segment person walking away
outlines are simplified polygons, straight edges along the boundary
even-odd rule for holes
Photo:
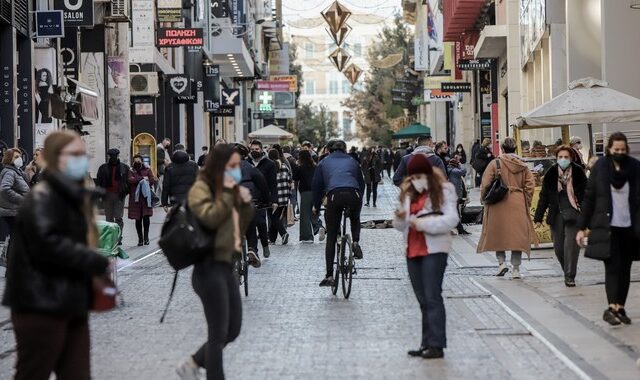
[[[384,170],[386,170],[388,178],[391,179],[391,169],[393,164],[393,160],[391,152],[389,148],[385,148],[383,158]]]
[[[172,157],[172,162],[166,167],[163,182],[161,198],[161,202],[166,212],[170,206],[183,202],[186,198],[189,190],[195,181],[199,170],[198,164],[191,160],[187,152],[181,149],[176,149]]]
[[[239,284],[232,271],[233,256],[242,254],[242,238],[253,216],[252,198],[249,190],[239,185],[242,178],[240,165],[241,156],[235,152],[232,145],[222,144],[215,146],[211,154],[207,159],[204,168],[188,194],[188,207],[204,227],[216,232],[213,250],[201,261],[195,264],[192,275],[193,289],[202,302],[207,323],[208,339],[196,352],[176,369],[181,379],[199,379],[199,368],[205,368],[207,380],[221,380],[225,378],[223,366],[223,349],[239,336],[242,320],[242,305],[239,290]]]
[[[171,162],[169,151],[171,145],[171,141],[169,138],[165,138],[162,142],[157,145],[156,154],[157,166],[157,170],[158,180],[155,189],[156,193],[161,194],[162,192],[163,179],[164,173],[166,168]]]
[[[506,251],[511,251],[512,279],[521,279],[520,269],[522,251],[530,255],[531,245],[538,242],[529,211],[535,188],[535,180],[527,166],[516,153],[516,141],[512,138],[506,138],[501,145],[502,155],[496,160],[489,163],[482,178],[481,187],[481,200],[485,197],[487,190],[492,181],[500,175],[503,183],[509,190],[504,199],[495,204],[485,204],[481,236],[477,248],[478,253],[490,251],[496,251],[496,256],[499,264],[497,276],[504,276],[509,270],[506,264]]]
[[[32,161],[26,166],[25,171],[26,178],[28,183],[31,188],[41,181],[42,173],[45,167],[43,155],[43,148],[36,148],[34,152]]]
[[[373,207],[377,207],[377,191],[378,185],[382,179],[380,174],[383,169],[382,161],[374,149],[370,149],[366,154],[361,166],[362,168],[366,189],[366,201],[365,206],[370,207],[371,194],[373,194]]]
[[[582,140],[580,137],[574,136],[570,138],[570,146],[573,152],[574,156],[574,163],[581,167],[582,169],[586,169],[586,162],[581,151],[583,147]]]
[[[97,186],[102,187],[106,193],[103,204],[104,206],[105,218],[107,222],[116,223],[120,227],[121,233],[119,244],[122,244],[122,237],[124,230],[124,223],[123,219],[124,213],[124,202],[126,197],[129,192],[129,186],[127,180],[130,169],[129,166],[121,162],[119,158],[120,151],[116,148],[112,148],[107,151],[108,161],[100,166],[97,173]]]
[[[461,215],[467,195],[466,186],[464,180],[466,173],[466,168],[464,168],[458,160],[458,156],[457,155],[449,161],[447,167],[449,180],[454,187],[457,197],[457,205],[458,215],[460,220],[456,228],[459,235],[469,235],[470,233],[464,229],[464,227],[461,221]]]
[[[296,182],[293,182],[290,198],[290,203],[292,208],[293,209],[287,212],[293,212],[294,218],[296,221],[299,213],[299,208],[298,191]],[[291,152],[291,146],[285,144],[282,149],[284,159],[287,161],[291,176],[293,176],[297,160]]]
[[[561,145],[556,151],[556,163],[545,174],[539,199],[534,218],[534,222],[538,228],[542,227],[543,217],[548,209],[546,221],[551,228],[554,251],[564,273],[564,282],[567,287],[574,287],[580,248],[575,239],[577,232],[576,224],[581,208],[587,183],[587,178],[585,172],[577,163],[572,161],[573,154],[571,146]]]
[[[604,311],[603,320],[611,325],[630,324],[632,320],[627,316],[625,305],[630,286],[632,262],[640,259],[640,162],[629,155],[629,147],[627,138],[622,132],[616,132],[610,135],[607,145],[606,156],[599,159],[595,164],[590,174],[582,206],[582,213],[578,216],[576,242],[582,246],[586,246],[585,257],[603,261],[605,269],[605,289],[609,307]],[[590,230],[587,243],[587,229]]]
[[[208,148],[207,146],[203,146],[202,149],[202,153],[198,158],[197,164],[199,168],[200,168],[204,167],[205,163],[208,153]]]
[[[407,162],[416,154],[425,154],[435,168],[438,168],[442,173],[446,173],[446,168],[442,160],[435,153],[432,147],[432,140],[431,136],[420,136],[417,140],[418,145],[411,153],[406,155],[401,159],[400,164],[393,177],[393,181],[394,185],[399,186],[403,181],[407,174],[406,169]]]
[[[408,176],[401,185],[400,204],[395,213],[394,227],[404,233],[408,271],[412,286],[420,307],[422,316],[422,327],[421,344],[419,348],[408,352],[410,356],[428,359],[443,358],[446,345],[446,323],[445,308],[442,296],[442,283],[452,242],[451,229],[455,227],[459,220],[456,208],[457,196],[454,186],[446,181],[443,174],[434,168],[426,156],[419,154],[411,158],[407,167]]]
[[[261,172],[266,180],[269,192],[270,208],[276,208],[278,204],[277,173],[277,168],[275,163],[269,159],[264,151],[261,141],[257,140],[253,140],[250,144],[250,156],[247,161]],[[266,226],[266,222],[269,218],[269,213],[265,210],[257,210],[258,218],[258,230],[261,242],[263,243],[263,254],[266,259],[270,256],[270,251],[268,245],[269,238],[268,235],[268,229]],[[261,220],[265,219],[265,225],[262,227]],[[268,244],[264,244],[265,240]]]
[[[269,215],[270,220],[269,229],[269,239],[271,244],[275,244],[278,234],[281,236],[283,245],[288,244],[289,235],[287,232],[287,211],[290,197],[292,181],[292,175],[287,165],[281,160],[277,149],[271,149],[269,152],[269,159],[276,164],[277,170],[277,206],[271,209]]]
[[[234,151],[240,155],[242,160],[240,165],[242,177],[240,185],[249,189],[252,197],[254,207],[256,211],[246,232],[247,246],[247,254],[249,264],[256,268],[261,266],[258,249],[258,235],[263,247],[267,247],[264,252],[268,252],[268,236],[266,214],[265,208],[270,204],[270,195],[266,180],[260,171],[248,162],[247,159],[249,152],[248,148],[238,142],[234,147]]]
[[[10,236],[14,226],[17,213],[25,198],[30,189],[24,172],[22,171],[23,163],[21,152],[18,148],[10,148],[5,151],[2,162],[4,167],[0,173],[0,215],[7,228],[7,236],[4,237],[5,241]]]
[[[84,179],[90,167],[85,145],[78,134],[65,131],[49,133],[44,144],[44,160],[48,169],[43,173],[42,180],[25,199],[17,214],[15,228],[9,253],[6,286],[2,304],[11,308],[11,319],[16,341],[17,360],[14,380],[48,380],[53,372],[57,379],[90,379],[90,333],[88,321],[92,295],[92,282],[100,281],[107,275],[109,262],[96,249],[98,234],[94,218],[91,193],[84,185]]]
[[[473,144],[471,148],[471,155],[469,161],[471,167],[474,171],[473,180],[472,182],[475,187],[479,186],[478,185],[478,180],[476,180],[478,174],[475,170],[474,166],[475,158],[481,146],[480,141],[479,139],[476,139]]]
[[[490,151],[491,140],[487,138],[482,140],[482,144],[474,157],[473,168],[476,172],[476,186],[480,186],[486,169],[488,165],[491,161],[495,159],[494,154]]]
[[[300,193],[300,235],[299,240],[303,243],[313,243],[315,233],[312,220],[314,216],[312,211],[313,205],[312,183],[316,168],[316,165],[311,156],[310,152],[306,151],[301,151],[299,155],[299,159],[294,171],[293,179],[298,182],[298,186]]]
[[[146,245],[150,245],[149,237],[150,219],[153,214],[153,207],[151,197],[151,187],[155,184],[156,180],[153,173],[150,168],[143,163],[143,157],[138,154],[133,157],[133,164],[131,170],[129,170],[127,179],[129,187],[128,218],[135,220],[135,225],[138,237],[138,246]]]

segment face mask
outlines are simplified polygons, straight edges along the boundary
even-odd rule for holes
[[[618,153],[614,154],[612,154],[612,157],[614,161],[619,163],[624,161],[627,157],[627,154],[623,153],[622,154]]]
[[[232,169],[227,169],[224,174],[230,177],[233,178],[234,181],[239,184],[242,180],[242,175],[240,167]]]
[[[82,180],[88,171],[89,165],[89,161],[88,156],[84,155],[80,156],[71,156],[68,158],[66,167],[63,173],[72,179],[78,181]]]
[[[251,153],[251,157],[255,159],[257,159],[261,158],[262,155],[261,152],[252,151]]]
[[[578,143],[575,147],[577,150],[581,150],[583,146],[581,143],[579,145]]]
[[[134,162],[134,165],[133,165],[135,169],[140,169],[142,166],[143,165],[139,162]]]
[[[567,168],[568,168],[571,162],[569,159],[564,158],[556,160],[558,164],[563,170]]]
[[[458,148],[457,150],[458,152],[462,152],[464,150],[462,148]]]
[[[23,164],[23,159],[20,157],[14,160],[14,166],[18,168],[22,168]]]
[[[118,158],[116,157],[110,157],[109,159],[109,163],[112,164],[116,164],[118,162]]]
[[[423,193],[425,189],[426,190],[428,185],[427,180],[426,178],[415,178],[417,179],[412,179],[411,182],[413,186],[418,193]]]

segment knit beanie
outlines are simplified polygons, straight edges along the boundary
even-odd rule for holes
[[[413,155],[410,159],[407,165],[407,171],[408,175],[421,174],[433,174],[433,168],[431,163],[426,155],[421,153],[418,153]]]

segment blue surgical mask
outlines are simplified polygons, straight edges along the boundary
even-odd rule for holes
[[[236,183],[241,183],[242,179],[242,173],[240,168],[239,167],[232,169],[228,169],[225,171],[225,175],[227,175],[232,178],[233,178]]]
[[[564,170],[568,168],[569,167],[571,162],[569,159],[565,158],[562,158],[557,160],[558,165]]]
[[[89,160],[86,154],[79,156],[69,156],[66,167],[63,172],[67,176],[74,180],[79,181],[83,179],[87,173],[89,168]]]

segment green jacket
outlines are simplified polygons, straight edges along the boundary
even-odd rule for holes
[[[234,196],[231,190],[225,189],[222,195],[216,198],[211,190],[209,185],[201,179],[197,179],[188,194],[188,205],[190,209],[201,223],[208,228],[216,231],[215,247],[213,253],[216,261],[231,262],[235,250],[234,237],[234,227],[232,215],[233,208],[237,209],[240,219],[240,236],[243,237],[247,228],[253,217],[254,211],[253,207],[250,203],[238,205],[234,205]]]

